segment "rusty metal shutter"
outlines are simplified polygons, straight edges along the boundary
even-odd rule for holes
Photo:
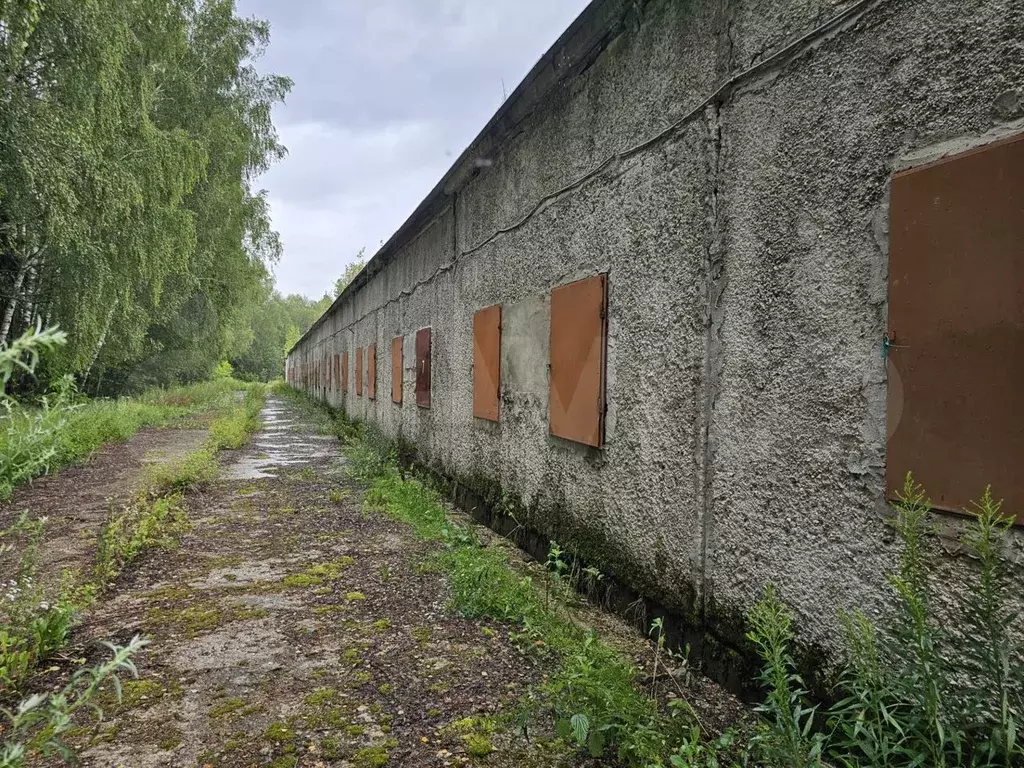
[[[363,385],[362,348],[357,348],[355,352],[355,392],[357,396],[362,396]]]
[[[549,417],[551,435],[597,447],[603,444],[605,355],[606,341],[606,274],[557,287],[551,292]]]
[[[340,370],[340,355],[337,353],[334,354],[334,378],[333,387],[335,390],[339,390],[341,381]]]
[[[428,409],[431,404],[431,328],[427,327],[417,331],[415,340],[416,348],[416,369],[415,392],[417,405]]]
[[[342,353],[341,360],[341,384],[343,392],[348,393],[349,385],[349,367],[348,352],[347,350]]]
[[[391,387],[392,401],[399,404],[402,402],[403,394],[403,347],[404,337],[398,336],[393,339],[391,347]]]
[[[376,367],[376,348],[374,344],[367,347],[367,395],[370,400],[375,400]]]
[[[476,312],[473,319],[474,356],[473,367],[473,416],[479,418],[494,421],[499,421],[500,371],[501,306],[495,305]]]
[[[1024,515],[1024,406],[1020,397],[1024,390],[1024,135],[1018,136],[895,175],[892,183],[889,304],[889,356],[887,490],[892,498],[910,470],[939,509],[962,511],[991,484],[993,497],[1004,499],[1003,513]]]

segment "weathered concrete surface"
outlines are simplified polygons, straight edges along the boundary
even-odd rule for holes
[[[1019,128],[1024,111],[1024,4],[1019,0],[979,0],[953,4],[931,0],[718,0],[707,2],[607,0],[596,2],[553,48],[414,215],[291,353],[290,367],[339,352],[377,343],[377,401],[322,388],[319,395],[415,446],[423,462],[511,507],[523,523],[566,542],[647,595],[735,640],[737,618],[770,580],[798,610],[805,641],[828,648],[836,643],[838,609],[876,606],[894,551],[883,518],[886,375],[879,344],[886,329],[887,192],[893,171]],[[552,287],[605,270],[609,275],[607,445],[595,450],[548,437],[546,300]],[[472,313],[495,302],[504,305],[502,413],[499,424],[472,419]],[[433,327],[433,404],[427,411],[414,400],[415,330]],[[390,341],[404,335],[404,404],[390,402]]]
[[[79,709],[69,739],[85,767],[109,768],[294,766],[298,768],[393,766],[412,768],[478,764],[498,768],[591,768],[597,762],[554,736],[544,717],[531,721],[528,739],[514,725],[524,695],[557,669],[558,659],[539,644],[518,636],[517,627],[485,618],[469,619],[446,606],[452,593],[446,576],[433,564],[443,545],[418,539],[413,530],[366,503],[367,488],[350,477],[337,440],[321,440],[331,426],[324,417],[270,396],[255,443],[229,455],[224,472],[202,492],[184,496],[191,526],[178,547],[147,553],[87,615],[66,652],[52,659],[44,691],[80,669],[80,657],[94,663],[109,653],[96,640],[126,641],[138,632],[153,641],[135,657],[139,679],[124,678],[120,703],[109,686],[100,693],[104,717]],[[575,602],[560,609],[582,625],[590,626],[641,670],[652,670],[657,652],[649,639],[591,606]],[[722,729],[743,713],[740,705],[704,680],[683,681],[684,693],[708,728]],[[511,566],[541,584],[546,572],[496,535],[476,529],[480,545],[509,556]],[[486,718],[489,753],[483,758],[466,740]],[[269,453],[278,459],[257,479],[247,479],[245,468]]]

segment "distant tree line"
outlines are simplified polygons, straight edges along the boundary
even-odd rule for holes
[[[283,100],[292,85],[286,77],[259,74],[253,64],[269,41],[267,23],[236,16],[233,0],[3,0],[0,11],[0,347],[32,325],[61,325],[69,341],[46,358],[40,378],[21,381],[22,389],[71,373],[86,392],[107,393],[208,377],[222,359],[237,360],[253,376],[279,375],[287,333],[297,335],[317,316],[319,302],[275,295],[270,270],[282,247],[271,227],[265,195],[252,187],[255,179],[284,154],[271,119],[272,105]],[[273,338],[256,338],[273,326]]]

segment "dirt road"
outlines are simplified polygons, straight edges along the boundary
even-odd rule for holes
[[[127,639],[140,632],[154,639],[139,658],[140,680],[127,683],[121,705],[109,700],[103,722],[74,734],[86,766],[152,766],[439,766],[477,763],[501,766],[587,765],[542,742],[513,739],[510,729],[496,729],[485,716],[512,708],[524,690],[544,673],[537,655],[521,653],[509,640],[509,627],[456,617],[446,610],[445,577],[422,566],[431,545],[415,539],[406,527],[363,507],[364,491],[348,477],[336,438],[321,434],[285,401],[271,397],[263,414],[264,426],[247,448],[227,457],[221,477],[206,492],[187,497],[192,526],[177,549],[152,555],[120,580],[112,596],[94,608],[77,634],[79,648],[90,649],[90,639]],[[98,659],[98,649],[82,653]]]

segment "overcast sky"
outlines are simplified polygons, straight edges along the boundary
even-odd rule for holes
[[[263,178],[259,185],[269,190],[274,224],[284,242],[284,254],[275,271],[280,291],[320,297],[363,246],[369,257],[398,228],[500,106],[504,91],[510,93],[587,4],[585,0],[238,0],[238,13],[270,20],[272,41],[259,69],[291,77],[295,84],[286,104],[275,111],[275,122],[290,155]]]

